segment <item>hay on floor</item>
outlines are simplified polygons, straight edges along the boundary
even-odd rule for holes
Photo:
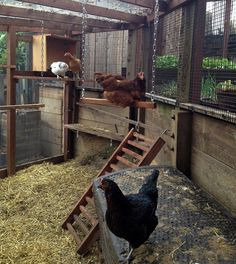
[[[61,228],[61,223],[81,195],[86,189],[91,181],[96,175],[98,171],[92,166],[82,166],[73,161],[57,165],[46,163],[39,165],[35,165],[19,172],[15,176],[9,177],[0,181],[0,263],[13,263],[26,264],[35,263],[46,264],[50,263],[55,264],[64,263],[68,264],[99,263],[97,251],[95,247],[90,254],[83,258],[76,254],[76,245],[71,235],[66,231]]]

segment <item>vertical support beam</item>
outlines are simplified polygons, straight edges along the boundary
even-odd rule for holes
[[[227,58],[228,52],[228,45],[230,30],[230,23],[231,7],[232,1],[230,0],[226,0],[225,18],[224,23],[224,38],[223,43],[222,56],[225,58]]]
[[[180,41],[181,39],[179,50],[179,64],[177,82],[177,99],[179,103],[184,103],[189,101],[190,93],[190,79],[191,71],[192,51],[193,39],[194,19],[195,7],[195,3],[192,3],[182,9],[182,15],[180,35]]]
[[[73,110],[76,110],[74,109],[73,108],[73,93],[74,83],[72,82],[65,82],[64,87],[64,125],[67,124],[71,124],[73,120]],[[64,127],[64,160],[66,161],[71,158],[73,157],[73,133],[69,129]]]
[[[203,1],[195,1],[194,3],[196,6],[194,18],[194,30],[193,41],[192,62],[191,87],[190,100],[191,103],[199,103],[200,101],[202,73],[203,47],[205,34],[205,29],[206,7],[206,0],[201,0]]]
[[[7,104],[12,105],[14,105],[16,101],[15,94],[15,82],[13,78],[14,73],[14,69],[10,67],[10,65],[15,65],[16,63],[16,32],[14,28],[10,27],[9,27],[7,35],[7,49],[8,53],[7,64],[9,67],[7,67],[6,75],[7,83]],[[16,164],[16,158],[15,160],[16,154],[15,155],[16,149],[16,111],[17,110],[13,109],[11,110],[7,110],[7,171],[8,175],[12,175],[15,174]]]

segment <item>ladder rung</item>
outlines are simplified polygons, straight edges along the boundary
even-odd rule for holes
[[[149,148],[138,143],[134,141],[128,140],[128,144],[133,146],[146,152],[150,151],[149,150]]]
[[[79,238],[78,234],[75,230],[73,226],[69,223],[66,224],[66,225],[69,232],[71,233],[75,240],[77,244],[80,244],[81,243],[81,239]]]
[[[85,198],[88,204],[89,204],[94,208],[95,208],[95,204],[93,198],[92,198],[88,196],[85,197],[87,198]]]
[[[116,157],[117,161],[118,160],[122,163],[131,168],[137,167],[136,164],[133,163],[122,157],[118,155]]]
[[[142,160],[143,157],[137,153],[128,149],[128,148],[123,147],[122,150],[123,152],[139,160]]]
[[[80,205],[79,208],[81,212],[91,223],[93,225],[97,223],[97,220],[87,211],[83,205]]]
[[[111,163],[110,166],[114,171],[119,171],[120,169],[118,166],[113,163]]]
[[[89,230],[83,222],[79,217],[80,216],[74,215],[74,219],[75,221],[79,226],[84,234],[87,235],[89,232]]]
[[[82,255],[86,254],[89,249],[94,241],[96,241],[99,237],[99,227],[98,220],[96,224],[90,229],[88,234],[85,237],[81,243],[78,247],[77,249],[77,253]]]
[[[133,133],[134,137],[138,138],[136,139],[141,139],[150,144],[150,143],[153,144],[154,140],[151,139],[143,135],[136,132]]]

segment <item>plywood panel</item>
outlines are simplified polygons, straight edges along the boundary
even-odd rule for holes
[[[220,203],[234,214],[236,215],[236,202],[235,204],[236,196],[236,170],[228,166],[212,157],[212,156],[208,155],[194,147],[192,150],[192,162],[191,166],[192,176],[193,181],[196,183],[207,192],[214,196]]]
[[[60,130],[56,130],[58,129],[42,126],[41,131],[41,140],[48,143],[52,143],[57,144],[61,146],[62,144],[62,131]]]
[[[232,124],[219,120],[201,115],[198,114],[194,114],[193,119],[193,129],[192,142],[193,146],[198,150],[203,152],[221,162],[236,169],[236,126]]]
[[[42,112],[46,112],[58,114],[61,114],[63,110],[63,104],[62,100],[55,99],[51,98],[45,98],[45,97],[40,99],[41,103],[45,104],[45,106],[42,111]]]
[[[63,117],[61,114],[58,114],[46,112],[42,112],[41,114],[42,124],[43,125],[50,127],[50,126],[56,129],[62,129]]]
[[[146,113],[145,118],[146,118],[145,123],[151,127],[151,128],[156,130],[157,132],[151,131],[153,130],[147,129],[145,130],[145,134],[148,137],[153,139],[158,137],[165,129],[171,129],[172,125],[172,121],[171,117],[172,111],[175,107],[166,104],[158,103],[157,108],[152,110],[146,109]],[[158,155],[158,157],[154,160],[156,164],[169,165],[174,165],[173,162],[172,151],[171,153],[172,139],[168,136],[164,135],[163,138],[166,142],[161,151]]]

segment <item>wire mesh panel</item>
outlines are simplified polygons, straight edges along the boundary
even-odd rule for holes
[[[236,112],[236,0],[223,0],[219,1],[215,1],[207,2],[206,9],[206,17],[205,30],[203,54],[202,71],[201,94],[200,100],[204,104],[228,111],[230,111],[225,113],[230,116],[230,112]]]
[[[177,90],[177,72],[179,61],[180,34],[182,13],[181,8],[159,19],[157,42],[157,58],[155,63],[156,69],[156,93],[159,95],[171,98],[176,98]]]

